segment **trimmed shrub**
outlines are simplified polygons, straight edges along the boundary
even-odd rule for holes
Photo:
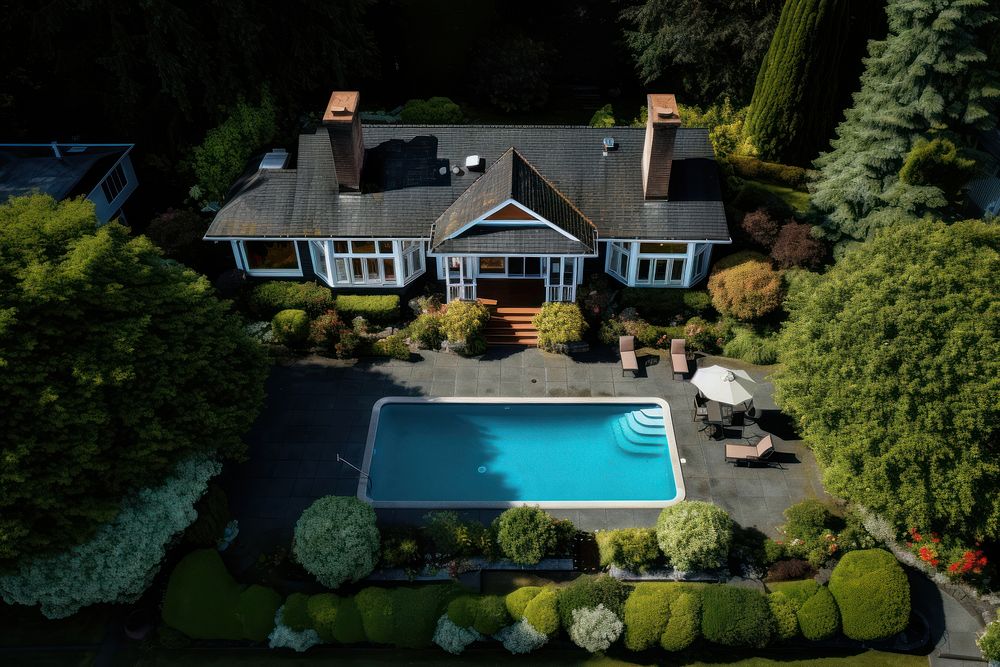
[[[738,359],[757,365],[770,365],[778,362],[779,349],[777,336],[766,337],[758,335],[754,330],[748,327],[737,327],[732,338],[724,344],[722,354],[727,357]]]
[[[796,267],[800,267],[814,270],[820,267],[826,254],[826,246],[819,240],[812,235],[812,226],[803,223],[791,222],[781,228],[771,249],[771,257],[779,268],[786,269]]]
[[[392,642],[395,646],[406,648],[418,648],[429,646],[432,642],[437,622],[450,600],[459,589],[454,584],[421,586],[416,588],[395,588],[391,590],[392,616],[394,630]],[[477,617],[477,623],[486,626],[492,617],[490,607],[483,620],[483,605],[480,605],[480,613]],[[503,620],[499,627],[509,621],[501,597],[500,602]]]
[[[553,587],[545,587],[529,602],[524,611],[524,618],[539,632],[548,636],[555,634],[560,629],[559,606],[559,592]]]
[[[354,597],[344,597],[337,600],[336,615],[332,628],[334,640],[342,644],[357,643],[365,641],[365,636],[362,617]],[[313,596],[314,599],[322,596]]]
[[[599,531],[595,535],[599,551],[601,567],[608,567],[612,565],[634,572],[642,572],[655,566],[661,558],[655,531],[650,528],[628,528],[619,530]]]
[[[295,630],[282,622],[284,615],[284,607],[278,609],[274,621],[274,626],[267,638],[269,648],[289,648],[297,652],[303,652],[320,643],[321,639],[316,631],[310,628],[299,630]]]
[[[504,598],[500,596],[488,595],[478,599],[473,627],[476,631],[484,635],[492,635],[510,623],[511,618],[507,610]]]
[[[310,596],[302,593],[293,593],[286,599],[281,611],[280,622],[295,632],[300,632],[313,627],[307,608]]]
[[[408,361],[411,356],[411,352],[402,334],[398,333],[375,341],[372,347],[373,356],[385,356],[400,360]]]
[[[478,302],[454,301],[446,305],[441,321],[441,330],[450,343],[463,346],[466,354],[478,354],[485,350],[485,344],[482,333],[490,316],[486,306]]]
[[[330,289],[321,286],[314,282],[299,283],[287,281],[272,281],[262,283],[254,287],[248,297],[248,306],[252,314],[261,319],[269,320],[281,310],[292,309],[304,310],[312,317],[316,317],[333,308],[334,300]]]
[[[311,322],[309,332],[309,342],[314,345],[322,349],[329,351],[334,351],[341,335],[341,331],[346,328],[336,311],[329,310],[318,316]]]
[[[462,653],[467,646],[482,638],[475,630],[457,625],[446,614],[439,617],[433,638],[433,642],[451,654],[458,655]]]
[[[770,584],[768,587],[772,592],[781,592],[786,596],[799,608],[819,590],[820,586],[814,579],[804,579],[797,581],[787,581]]]
[[[670,615],[669,598],[658,588],[639,586],[634,588],[625,603],[623,610],[623,616],[625,627],[625,646],[634,651],[642,651],[652,647],[658,643],[667,625]]]
[[[711,585],[702,590],[702,635],[710,641],[727,646],[742,646],[760,648],[767,646],[775,633],[775,623],[766,597],[754,590],[723,585]]]
[[[784,593],[779,591],[768,594],[768,603],[775,621],[775,633],[778,639],[784,640],[791,639],[799,635],[799,621],[797,615],[797,603]]]
[[[292,550],[296,560],[324,586],[334,588],[347,581],[356,581],[366,576],[373,570],[378,557],[379,539],[375,513],[371,506],[353,497],[329,496],[317,500],[304,511],[295,526]]]
[[[588,326],[579,307],[576,303],[557,302],[547,302],[542,305],[539,313],[532,319],[532,324],[538,331],[538,346],[546,350],[553,351],[556,346],[580,341]]]
[[[286,309],[277,313],[272,320],[271,325],[273,338],[277,342],[292,348],[298,348],[303,347],[309,338],[310,330],[310,323],[308,315],[304,310],[292,309]]]
[[[524,617],[526,608],[530,601],[542,591],[542,588],[537,586],[524,586],[508,594],[504,599],[507,610],[510,615],[515,621],[519,621]]]
[[[616,613],[599,604],[596,608],[574,609],[572,615],[572,623],[569,630],[570,637],[574,643],[592,653],[602,652],[607,650],[620,636],[624,627],[622,622]]]
[[[401,568],[417,570],[423,565],[423,557],[417,537],[417,532],[414,528],[406,526],[387,526],[380,530],[381,539],[380,556],[380,566],[391,568]]]
[[[705,314],[711,309],[711,299],[708,293],[704,290],[665,288],[624,288],[621,292],[621,302],[623,307],[636,309],[643,318],[662,323],[678,318],[685,319],[692,316]]]
[[[442,315],[435,313],[422,313],[408,326],[407,331],[410,338],[422,349],[436,350],[440,348],[441,344],[447,337],[442,330]]]
[[[206,549],[191,552],[179,562],[169,578],[162,611],[164,623],[194,639],[212,639],[264,641],[273,628],[275,615],[281,603],[280,596],[271,589],[256,585],[245,588],[236,582],[227,571],[216,549]]]
[[[497,518],[497,542],[504,555],[516,563],[533,565],[539,562],[556,548],[558,538],[552,517],[538,507],[524,506],[507,509]]]
[[[995,620],[987,625],[983,634],[977,638],[976,643],[986,660],[1000,660],[1000,620]]]
[[[810,178],[809,170],[799,167],[764,161],[753,157],[731,155],[727,158],[737,176],[745,179],[762,181],[791,188],[805,192]]]
[[[905,573],[891,553],[880,549],[849,552],[844,555],[833,570],[828,586],[839,607],[844,634],[851,639],[866,641],[888,638],[906,629],[910,612],[910,595],[909,584]]]
[[[365,636],[368,641],[375,643],[392,644],[394,639],[393,605],[392,594],[389,590],[375,587],[367,587],[356,594],[354,600],[360,615]]]
[[[539,632],[523,618],[518,622],[500,630],[493,637],[501,642],[506,649],[513,654],[522,654],[531,652],[540,648],[548,641],[548,636]]]
[[[781,224],[768,209],[760,208],[745,214],[742,219],[740,225],[744,232],[757,243],[767,249],[772,247],[781,229]]]
[[[657,540],[661,550],[674,568],[683,571],[692,571],[717,568],[725,563],[732,540],[733,530],[733,521],[723,509],[711,503],[699,501],[683,501],[675,505],[663,509],[658,518],[656,529]]]
[[[345,321],[350,321],[362,316],[367,322],[377,325],[384,326],[391,324],[399,318],[399,295],[344,295],[336,296],[335,307]]]
[[[600,605],[609,610],[618,616],[622,615],[624,603],[630,593],[627,586],[617,579],[606,575],[589,576],[584,575],[579,577],[568,586],[560,591],[558,603],[559,617],[564,628],[569,628],[573,622],[573,611],[580,609],[588,608],[592,609]]]
[[[834,636],[840,628],[840,619],[837,605],[828,588],[823,586],[799,608],[797,615],[799,626],[804,637],[814,641],[827,639]]]
[[[437,96],[426,100],[420,99],[412,99],[407,101],[403,107],[400,117],[402,122],[408,124],[423,124],[450,125],[462,123],[464,116],[460,106],[447,97]]]
[[[337,621],[340,598],[330,592],[307,597],[305,608],[308,619],[308,626],[316,630],[320,638],[326,642],[334,642],[334,631]],[[288,607],[288,600],[283,609],[283,615]],[[283,621],[287,624],[287,620]]]
[[[771,268],[769,262],[750,260],[729,268],[722,269],[716,268],[709,278],[708,287],[714,307],[721,313],[742,320],[750,320],[762,317],[781,307],[784,294],[784,289],[780,273]]]
[[[684,650],[700,637],[702,603],[700,594],[692,592],[684,592],[677,596],[671,604],[669,620],[660,640],[660,644],[663,649],[673,652]]]
[[[451,621],[459,627],[470,628],[474,625],[478,608],[478,598],[472,595],[465,595],[456,598],[449,603],[446,613]]]

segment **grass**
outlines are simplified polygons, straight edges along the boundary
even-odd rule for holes
[[[777,185],[761,181],[749,180],[745,182],[780,199],[789,207],[798,212],[804,212],[809,208],[810,198],[808,193],[795,190],[789,187]]]

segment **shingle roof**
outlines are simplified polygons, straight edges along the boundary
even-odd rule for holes
[[[465,245],[472,251],[494,251],[502,249],[495,246],[501,236],[506,242],[515,244],[507,248],[528,253],[542,237],[559,236],[590,253],[596,249],[596,227],[568,200],[513,148],[509,148],[482,176],[472,183],[435,222],[431,242],[431,251],[440,251],[443,244],[469,223],[482,217],[508,200],[516,201],[573,237],[568,239],[557,231],[548,229],[553,234],[518,234],[509,229],[502,235],[490,235],[487,231],[470,229],[462,233],[463,237],[470,236],[469,232],[478,231]]]
[[[27,194],[36,191],[47,194],[58,200],[77,195],[86,195],[101,181],[115,163],[131,149],[131,145],[116,145],[58,144],[62,151],[60,159],[56,157],[50,145],[13,145],[0,145],[0,203],[10,197]],[[70,151],[71,146],[83,150]]]
[[[365,193],[336,193],[329,139],[324,129],[300,137],[297,169],[282,171],[293,179],[268,177],[269,187],[257,192],[252,206],[264,212],[263,220],[249,219],[247,206],[239,202],[249,191],[239,192],[217,215],[208,232],[207,237],[428,237],[433,223],[474,183],[476,173],[439,174],[440,166],[463,166],[467,155],[479,155],[490,165],[512,146],[595,226],[603,238],[641,238],[661,240],[729,240],[716,165],[706,129],[679,128],[674,149],[669,201],[647,201],[643,198],[641,160],[645,129],[619,127],[607,129],[572,126],[497,126],[475,125],[441,126],[363,125],[366,159],[362,177]],[[618,148],[602,156],[601,141],[604,136],[613,136]]]
[[[570,238],[550,227],[496,226],[475,226],[459,236],[436,243],[432,243],[432,251],[442,253],[508,254],[515,252],[527,255],[542,254],[595,255],[595,247]]]

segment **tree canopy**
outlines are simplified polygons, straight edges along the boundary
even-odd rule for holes
[[[883,513],[901,527],[929,527],[970,538],[1000,536],[1000,460],[998,442],[1000,375],[1000,308],[996,299],[1000,269],[1000,225],[981,221],[964,221],[948,226],[941,222],[911,221],[887,229],[850,251],[824,275],[792,288],[786,306],[791,313],[780,339],[783,370],[775,377],[778,404],[798,420],[800,432],[816,453],[827,490]]]
[[[67,549],[83,541],[118,514],[123,497],[138,489],[154,486],[182,459],[195,454],[238,456],[245,449],[240,437],[254,418],[262,400],[266,365],[260,349],[244,334],[240,319],[216,298],[206,278],[163,258],[146,237],[131,237],[126,228],[114,222],[98,228],[92,204],[82,199],[57,203],[46,195],[12,198],[0,207],[0,452],[0,569],[14,565],[19,559]]]
[[[884,41],[871,41],[860,88],[837,131],[831,151],[814,162],[820,171],[811,202],[827,216],[822,229],[834,240],[844,237],[862,240],[894,218],[881,214],[880,209],[895,208],[911,213],[941,210],[948,201],[923,187],[917,190],[898,179],[900,168],[916,142],[933,131],[948,129],[960,135],[995,126],[996,117],[989,107],[1000,95],[1000,79],[984,50],[996,33],[997,6],[985,0],[890,0],[886,8],[890,33]]]

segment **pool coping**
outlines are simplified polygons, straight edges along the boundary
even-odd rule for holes
[[[533,398],[517,397],[428,397],[388,396],[380,399],[373,405],[362,466],[357,488],[357,497],[375,508],[473,509],[500,509],[519,506],[536,506],[548,509],[642,508],[661,508],[680,503],[686,496],[686,492],[669,402],[659,397],[542,397]],[[620,500],[532,501],[528,500],[494,501],[378,501],[369,496],[369,475],[380,413],[382,406],[393,403],[481,403],[504,404],[515,403],[538,404],[622,404],[653,403],[662,408],[670,461],[674,476],[676,493],[673,499],[666,500]]]

